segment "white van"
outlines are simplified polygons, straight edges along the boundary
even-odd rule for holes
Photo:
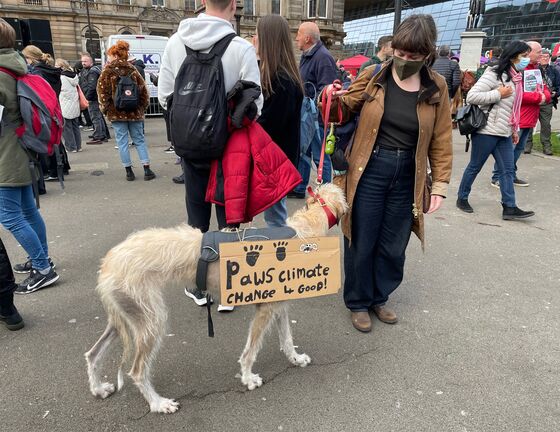
[[[111,35],[107,38],[103,52],[103,65],[106,61],[106,57],[105,53],[108,48],[115,44],[118,40],[122,40],[128,42],[130,46],[130,54],[136,58],[143,61],[145,65],[146,82],[150,96],[150,105],[147,111],[147,115],[161,114],[162,112],[157,99],[157,88],[151,82],[149,77],[151,73],[158,75],[168,37],[147,35],[133,35],[120,34],[116,35]]]

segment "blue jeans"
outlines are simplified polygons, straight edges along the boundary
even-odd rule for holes
[[[513,152],[514,174],[514,179],[518,177],[516,176],[517,168],[517,162],[524,151],[526,143],[530,134],[532,134],[532,128],[527,128],[523,129],[520,129],[519,134],[519,140],[518,144],[514,146]],[[495,163],[492,177],[492,181],[497,181],[499,178],[498,165],[499,164]]]
[[[117,121],[112,123],[115,133],[115,137],[119,150],[121,161],[124,167],[128,167],[132,166],[128,144],[128,135],[129,133],[135,145],[140,161],[144,165],[149,165],[150,161],[144,135],[144,121]]]
[[[323,129],[320,129],[320,134],[319,139],[313,139],[306,153],[307,158],[303,157],[300,157],[298,165],[298,170],[302,178],[302,182],[293,191],[297,193],[305,193],[309,180],[311,169],[311,158],[312,158],[316,166],[319,167],[320,158],[322,149]],[[329,155],[325,155],[323,167],[323,182],[331,182],[331,175],[332,167]]]
[[[26,252],[29,258],[32,262],[32,267],[37,270],[45,270],[49,268],[48,255],[48,249],[45,224],[36,206],[33,193],[32,185],[20,187],[0,187],[0,222],[6,229],[10,231]]]
[[[473,184],[478,174],[486,162],[491,153],[496,162],[498,168],[499,184],[502,197],[502,203],[506,206],[511,207],[515,207],[515,195],[513,181],[515,177],[514,170],[514,150],[511,137],[506,137],[478,134],[472,134],[471,160],[465,169],[458,192],[458,199],[468,199]]]
[[[281,227],[286,226],[286,220],[288,216],[286,200],[286,196],[279,201],[275,204],[264,211],[264,218],[266,223],[268,227]]]
[[[399,151],[376,147],[358,184],[352,210],[352,243],[345,237],[344,266],[345,273],[344,292],[344,300],[347,308],[353,311],[365,311],[374,306],[384,304],[403,279],[406,248],[410,238],[413,219],[413,214],[415,167],[414,151]]]

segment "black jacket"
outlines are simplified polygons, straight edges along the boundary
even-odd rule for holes
[[[95,65],[89,68],[83,68],[79,76],[79,84],[85,96],[88,101],[98,101],[97,86],[97,82],[101,73],[101,67]]]
[[[3,243],[0,238],[0,302],[2,297],[2,296],[11,294],[16,288],[15,280],[10,261],[7,252]]]
[[[297,168],[299,159],[301,107],[303,98],[302,88],[285,74],[281,73],[275,77],[272,83],[272,88],[274,93],[264,100],[264,104],[260,116],[257,120],[272,139],[283,151],[293,164]]]
[[[453,98],[455,94],[461,83],[461,73],[459,65],[456,61],[452,60],[447,57],[439,57],[432,66],[432,69],[444,77],[447,83],[448,87],[449,97]]]
[[[29,73],[34,75],[38,75],[47,81],[56,93],[57,97],[60,95],[62,83],[60,78],[62,71],[60,68],[53,67],[43,62],[38,62],[29,66]]]
[[[145,64],[142,60],[136,59],[130,63],[137,69],[137,70],[144,80],[146,79],[145,72],[146,65]]]

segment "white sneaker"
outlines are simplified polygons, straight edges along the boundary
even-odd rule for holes
[[[207,304],[207,300],[206,295],[201,292],[200,290],[196,289],[192,292],[187,289],[189,288],[185,288],[184,291],[186,296],[190,298],[199,306],[204,306]]]
[[[230,306],[219,304],[217,309],[219,313],[220,312],[229,312],[233,311],[235,307],[234,306]]]

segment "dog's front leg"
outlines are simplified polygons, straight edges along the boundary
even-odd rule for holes
[[[310,357],[306,354],[298,354],[295,349],[293,342],[288,313],[288,305],[284,303],[278,306],[281,308],[277,311],[277,326],[281,349],[285,354],[288,360],[294,365],[304,367],[308,365],[311,361]]]
[[[262,385],[262,380],[260,376],[252,373],[252,367],[261,348],[264,335],[270,326],[274,316],[273,306],[270,304],[258,304],[256,307],[256,314],[252,322],[245,348],[239,360],[241,367],[241,381],[250,391]]]

